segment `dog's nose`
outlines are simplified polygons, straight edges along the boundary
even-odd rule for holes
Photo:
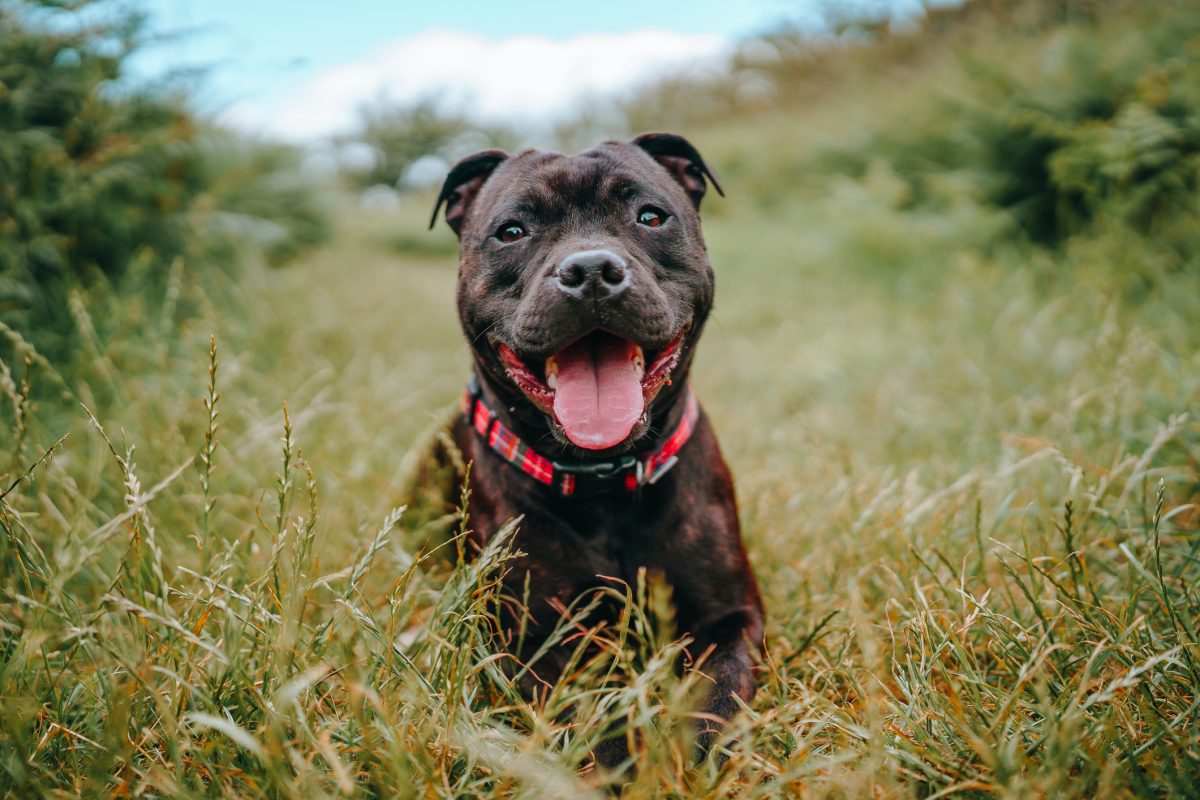
[[[575,297],[588,296],[603,297],[615,295],[625,290],[629,284],[628,270],[625,261],[617,254],[609,250],[600,249],[577,252],[564,259],[557,268],[555,274],[559,288],[565,293]]]

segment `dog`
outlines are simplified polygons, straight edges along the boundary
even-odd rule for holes
[[[703,758],[728,720],[755,692],[754,673],[763,643],[764,614],[760,594],[742,542],[733,483],[713,431],[688,382],[688,372],[714,296],[714,277],[701,230],[699,210],[709,184],[724,195],[716,176],[692,144],[674,133],[645,133],[627,143],[609,142],[575,156],[526,149],[514,155],[491,149],[465,157],[450,169],[433,210],[432,229],[441,210],[461,243],[456,295],[458,316],[473,357],[473,372],[451,437],[470,464],[468,511],[474,545],[480,547],[510,519],[522,518],[513,546],[521,553],[503,580],[507,593],[526,598],[525,621],[501,617],[507,630],[523,625],[521,657],[538,650],[575,597],[620,578],[633,585],[641,568],[662,575],[671,588],[679,632],[690,637],[687,662],[712,680],[696,730],[698,753]],[[520,686],[527,696],[557,679],[570,654],[552,650]],[[596,750],[597,761],[612,767],[627,753],[615,736]]]

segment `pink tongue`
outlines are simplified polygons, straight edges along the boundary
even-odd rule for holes
[[[558,369],[554,400],[555,415],[570,440],[582,448],[598,450],[612,447],[624,441],[643,414],[644,406],[639,370],[634,362],[637,352],[636,345],[619,337],[599,332],[587,336],[556,355]]]

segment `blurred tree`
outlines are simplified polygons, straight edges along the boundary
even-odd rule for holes
[[[342,165],[343,176],[360,189],[381,185],[401,189],[412,166],[424,158],[432,157],[452,161],[471,152],[492,147],[511,149],[520,143],[520,137],[501,126],[484,124],[463,114],[445,109],[435,98],[424,98],[413,103],[403,104],[381,99],[361,107],[358,127],[354,132],[339,139],[338,143],[344,148],[357,146],[366,148],[370,157],[347,159]]]
[[[89,23],[82,12],[93,3],[81,0],[73,3],[21,2],[0,4],[0,208],[0,317],[28,329],[48,326],[59,331],[71,327],[64,298],[70,281],[119,280],[134,256],[143,250],[164,266],[186,250],[187,225],[183,214],[203,186],[193,148],[188,147],[196,132],[193,120],[173,100],[136,92],[118,92],[112,87],[136,42],[142,19],[130,16]]]
[[[344,139],[344,143],[362,144],[370,148],[372,158],[366,164],[349,166],[346,171],[353,182],[360,187],[379,185],[398,187],[410,167],[421,158],[432,155],[442,155],[451,143],[472,127],[464,117],[441,110],[432,99],[424,99],[408,106],[380,101],[362,106],[358,131]]]
[[[299,180],[298,154],[284,147],[251,142],[200,125],[184,105],[183,96],[119,83],[127,59],[143,42],[143,18],[95,0],[9,0],[0,4],[0,320],[22,331],[40,347],[53,350],[69,346],[75,328],[67,300],[71,287],[104,283],[116,289],[150,294],[164,289],[172,264],[182,257],[188,267],[234,264],[246,245],[258,246],[274,264],[327,237],[328,223],[312,191]]]
[[[249,249],[259,251],[270,266],[284,266],[314,247],[326,242],[331,236],[330,214],[321,194],[301,167],[299,151],[290,146],[255,139],[225,130],[205,128],[195,141],[206,180],[205,192],[198,197],[192,213],[194,231],[198,234],[197,246],[206,250],[204,261],[237,262],[242,251]]]

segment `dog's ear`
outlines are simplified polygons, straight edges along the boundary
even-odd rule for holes
[[[722,188],[713,170],[707,165],[698,151],[687,139],[676,134],[659,132],[642,133],[633,139],[633,143],[645,151],[661,164],[684,189],[697,209],[706,192],[706,177],[720,195],[725,196]]]
[[[496,167],[508,157],[504,151],[494,149],[479,152],[465,157],[456,163],[451,169],[444,182],[434,207],[429,226],[431,230],[436,223],[440,208],[444,202],[446,223],[460,236],[464,219],[468,208],[478,192]]]

